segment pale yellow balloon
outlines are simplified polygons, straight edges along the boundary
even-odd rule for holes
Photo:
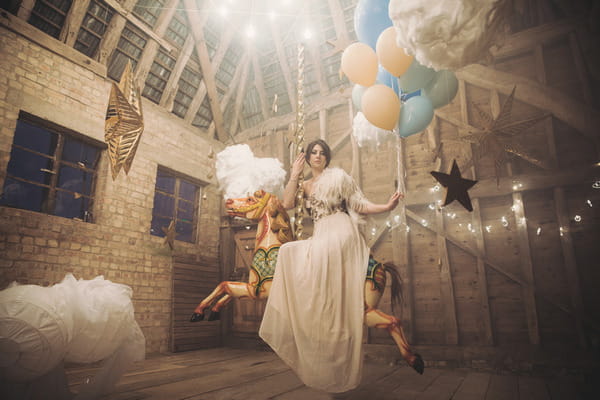
[[[370,123],[379,128],[387,130],[393,130],[397,125],[400,113],[400,101],[394,90],[387,86],[380,84],[376,84],[366,89],[362,96],[361,107],[363,114]]]
[[[383,31],[378,38],[376,45],[376,53],[380,64],[389,72],[393,75],[398,77],[405,73],[415,58],[407,54],[403,48],[397,46],[396,41],[396,32],[393,26]]]
[[[341,58],[341,68],[343,73],[348,77],[351,82],[367,87],[373,85],[376,80],[378,69],[378,65],[377,56],[374,50],[366,44],[360,42],[356,42],[348,46],[344,51]]]

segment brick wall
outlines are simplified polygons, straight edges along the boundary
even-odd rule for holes
[[[47,285],[59,282],[70,271],[78,278],[91,279],[98,275],[132,287],[136,317],[146,337],[148,352],[166,351],[168,347],[171,321],[171,289],[172,253],[161,238],[149,235],[157,167],[163,166],[206,183],[202,190],[206,196],[201,200],[198,244],[176,242],[176,252],[218,257],[221,196],[217,189],[213,168],[214,160],[208,157],[211,148],[217,153],[224,145],[206,137],[206,133],[183,123],[180,119],[143,98],[145,129],[129,175],[120,174],[113,182],[106,153],[100,164],[93,215],[94,224],[22,210],[0,207],[0,289],[15,279],[20,283]],[[103,142],[104,117],[111,83],[104,75],[72,62],[60,54],[74,51],[46,36],[43,47],[18,33],[0,26],[0,106],[0,189],[3,185],[15,128],[21,110]]]

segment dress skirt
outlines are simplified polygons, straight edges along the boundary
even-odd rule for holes
[[[272,348],[284,362],[290,366],[307,386],[331,392],[342,392],[355,388],[360,383],[362,367],[362,351],[364,304],[364,289],[369,250],[356,225],[347,213],[337,212],[321,218],[315,223],[313,236],[309,239],[286,243],[281,247],[271,288],[259,334]]]

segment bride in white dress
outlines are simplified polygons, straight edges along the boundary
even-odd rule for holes
[[[307,162],[312,171],[312,178],[304,183],[304,192],[314,226],[313,235],[310,239],[286,243],[280,249],[271,289],[259,334],[294,371],[307,386],[331,392],[344,392],[357,387],[361,380],[364,306],[364,289],[369,250],[358,226],[359,215],[380,213],[393,210],[398,204],[401,194],[396,191],[385,204],[375,204],[368,201],[350,176],[340,168],[328,168],[331,157],[330,147],[321,139],[308,144],[306,154],[300,154],[293,164],[289,181],[284,192],[282,204],[287,209],[293,208],[299,175]]]

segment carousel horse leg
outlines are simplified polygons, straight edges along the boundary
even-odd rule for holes
[[[210,295],[203,300],[196,308],[190,319],[190,322],[196,322],[204,319],[205,309],[210,307],[216,299],[223,295],[224,295],[216,304],[213,311],[208,317],[208,321],[217,320],[220,318],[219,310],[223,307],[228,304],[232,297],[238,298],[249,297],[253,297],[253,286],[243,282],[223,281],[216,287]]]
[[[396,317],[384,313],[377,309],[369,308],[365,312],[365,322],[368,327],[374,327],[382,329],[387,329],[400,350],[402,356],[411,367],[416,370],[419,374],[423,374],[424,368],[424,363],[421,356],[417,353],[413,353],[404,335],[401,323]]]

